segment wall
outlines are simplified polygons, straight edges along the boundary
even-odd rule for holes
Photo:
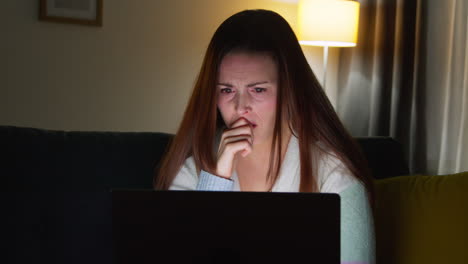
[[[205,50],[213,33],[221,22],[234,13],[245,9],[260,8],[270,9],[282,14],[294,28],[296,17],[296,1],[248,0],[227,1],[211,0],[157,0],[134,1],[120,0],[104,1],[103,27],[91,27],[38,21],[38,1],[24,0],[7,0],[2,6],[3,27],[1,45],[2,68],[0,78],[0,125],[11,125],[66,130],[123,131],[157,131],[174,133],[180,121],[202,61]],[[310,64],[321,80],[322,70],[322,48],[304,47],[305,52]],[[329,61],[328,86],[334,89],[338,49],[331,49]]]

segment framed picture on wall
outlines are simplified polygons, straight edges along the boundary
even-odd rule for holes
[[[77,24],[93,26],[102,26],[102,18],[103,0],[39,0],[39,20],[51,22]]]

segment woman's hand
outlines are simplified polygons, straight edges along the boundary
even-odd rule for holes
[[[244,118],[240,118],[234,122],[231,127],[223,132],[219,146],[217,158],[217,162],[216,175],[226,178],[231,178],[234,166],[237,153],[244,157],[245,157],[251,153],[254,138],[253,137],[253,128],[251,123]]]

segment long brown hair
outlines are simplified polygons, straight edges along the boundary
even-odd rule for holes
[[[200,72],[180,126],[154,178],[154,189],[165,190],[169,188],[176,175],[187,158],[192,156],[199,172],[200,168],[214,174],[216,167],[216,158],[214,148],[216,132],[226,126],[217,108],[216,85],[219,67],[224,56],[229,52],[268,53],[278,65],[279,88],[277,100],[276,118],[270,158],[270,168],[267,178],[276,182],[281,164],[281,153],[282,140],[281,125],[286,116],[291,129],[299,141],[301,178],[299,192],[310,192],[317,191],[317,171],[313,149],[318,149],[334,155],[345,164],[348,170],[366,186],[371,198],[373,198],[372,183],[366,161],[357,144],[345,129],[312,71],[290,26],[278,13],[266,10],[245,10],[230,17],[221,24],[210,41]],[[316,142],[321,142],[322,148]]]

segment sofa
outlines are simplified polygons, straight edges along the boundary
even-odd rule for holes
[[[166,133],[148,132],[121,132],[63,131],[11,126],[0,126],[0,175],[3,180],[1,196],[6,220],[3,232],[8,245],[6,259],[13,263],[112,263],[112,207],[109,194],[111,189],[151,189],[154,171],[173,136]],[[462,263],[468,263],[468,253],[460,249],[468,249],[467,213],[468,197],[468,175],[464,173],[442,176],[410,175],[399,143],[388,137],[362,137],[356,139],[366,156],[375,181],[377,202],[375,214],[377,257],[378,263]]]

